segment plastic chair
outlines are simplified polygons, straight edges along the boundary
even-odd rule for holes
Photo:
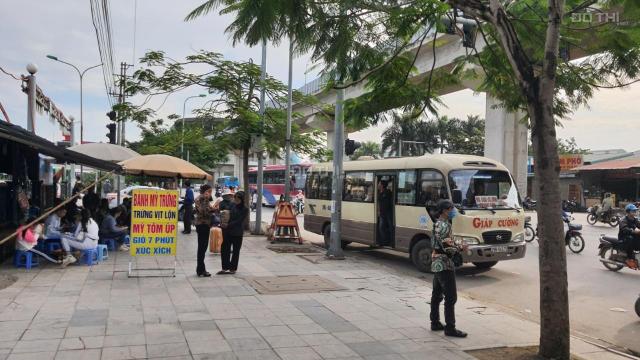
[[[56,250],[61,250],[62,248],[61,243],[59,242],[47,242],[46,244],[45,242],[46,248],[46,253],[51,254]]]
[[[98,262],[101,262],[108,259],[108,246],[104,244],[98,244],[97,246]]]
[[[99,238],[99,243],[103,243],[107,245],[108,246],[108,250],[113,251],[117,250],[116,249],[117,244],[115,239],[111,238],[101,238],[100,240]]]
[[[98,252],[96,248],[92,249],[86,249],[82,251],[82,257],[85,261],[86,265],[91,266],[98,263]]]
[[[14,256],[14,263],[15,267],[24,267],[28,270],[34,267],[39,265],[39,261],[37,256],[35,256],[31,251],[26,251],[16,250]]]

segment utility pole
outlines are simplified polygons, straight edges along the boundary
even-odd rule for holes
[[[27,78],[27,85],[28,105],[27,130],[35,134],[35,124],[36,102],[36,91],[37,87],[36,82],[36,77],[35,75],[38,70],[37,66],[33,63],[29,63],[26,68],[30,74]]]
[[[259,143],[257,147],[258,149],[257,154],[258,162],[256,191],[258,196],[256,206],[256,219],[255,223],[254,234],[261,234],[261,228],[262,205],[263,189],[263,174],[262,139],[262,133],[264,125],[265,101],[265,97],[266,93],[265,89],[266,69],[266,58],[267,56],[266,39],[264,39],[262,45],[261,73],[260,108],[260,123],[261,121],[260,133],[257,139]]]
[[[290,201],[291,186],[290,175],[291,163],[290,165],[291,149],[292,116],[292,88],[293,58],[294,42],[292,37],[290,36],[289,58],[288,79],[287,115],[287,120],[285,154],[285,201]]]

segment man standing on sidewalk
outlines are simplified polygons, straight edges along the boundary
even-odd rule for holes
[[[452,241],[451,225],[450,221],[456,216],[457,212],[452,202],[445,200],[440,200],[437,206],[437,214],[438,218],[435,224],[432,241],[432,264],[431,269],[434,274],[430,318],[432,331],[439,331],[444,330],[446,336],[465,338],[468,334],[455,328],[455,304],[457,301],[457,292],[455,276],[455,264],[453,260],[454,256],[459,255],[460,248]],[[444,301],[445,327],[440,321],[439,306],[444,297]]]
[[[191,234],[191,226],[193,214],[194,195],[192,190],[190,181],[187,180],[183,183],[186,189],[185,196],[183,202],[184,213],[183,218],[184,229],[182,233],[185,234]]]

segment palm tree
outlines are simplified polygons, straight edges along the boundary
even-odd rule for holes
[[[381,152],[381,147],[379,143],[372,141],[367,141],[362,143],[360,147],[355,152],[351,157],[352,160],[356,160],[362,156],[369,156],[376,157],[380,156]]]

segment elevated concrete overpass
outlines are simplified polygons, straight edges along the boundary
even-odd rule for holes
[[[522,196],[526,195],[527,185],[528,133],[526,124],[520,122],[524,115],[520,113],[511,113],[497,106],[498,100],[487,94],[486,98],[485,133],[484,156],[503,162],[512,172]],[[420,48],[418,40],[409,45],[407,51],[414,55],[418,52],[415,64],[416,71],[410,76],[409,81],[417,81],[430,75],[432,67],[438,71],[451,70],[455,60],[472,50],[463,46],[462,39],[459,35],[438,34],[435,40],[430,33],[427,39]],[[296,120],[303,130],[308,129],[320,129],[327,132],[327,142],[330,149],[333,144],[333,113],[321,110],[328,105],[335,105],[336,99],[336,91],[332,89],[325,90],[326,78],[318,78],[299,89],[303,93],[316,96],[320,103],[316,106],[294,105],[293,110],[303,116]],[[463,80],[458,84],[438,91],[439,95],[445,95],[469,88],[476,91],[481,82],[481,77]],[[367,83],[363,81],[345,90],[345,99],[356,98],[367,92]],[[477,36],[475,45],[479,52],[486,46],[483,37]],[[433,40],[436,42],[435,66],[434,67]],[[482,77],[481,69],[469,68]]]

